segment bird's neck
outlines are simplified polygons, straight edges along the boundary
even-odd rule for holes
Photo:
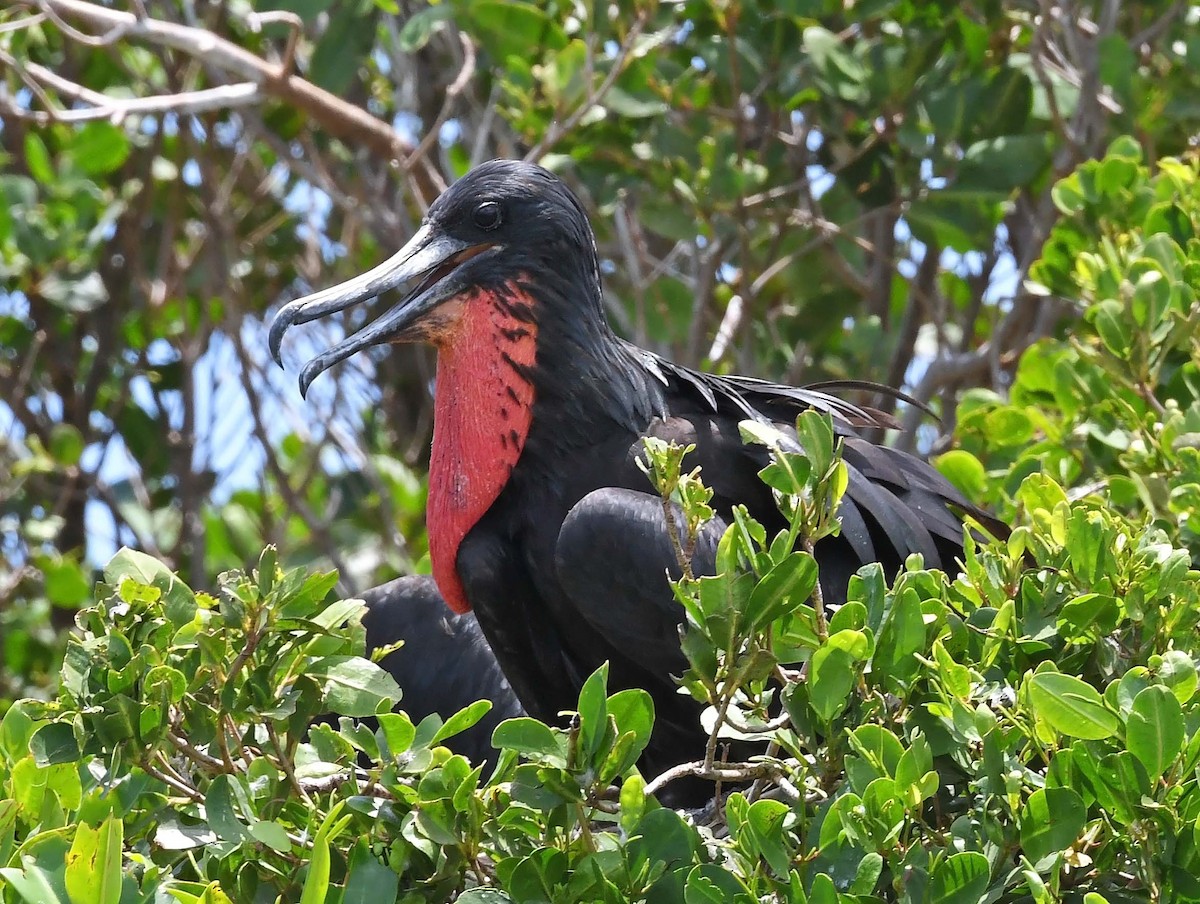
[[[460,543],[501,493],[526,443],[533,415],[534,386],[530,376],[537,348],[537,328],[532,315],[532,299],[513,283],[498,292],[479,292],[465,302],[451,338],[439,344],[427,520],[433,575],[447,604],[459,614],[471,609],[455,565]]]

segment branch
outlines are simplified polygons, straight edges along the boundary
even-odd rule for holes
[[[601,83],[594,91],[590,91],[582,103],[564,121],[553,120],[546,134],[525,156],[525,160],[535,162],[545,154],[563,137],[577,127],[582,120],[608,93],[624,70],[626,61],[633,46],[646,23],[648,15],[643,9],[638,15],[621,45],[610,69]],[[593,54],[589,48],[589,57]]]
[[[403,168],[408,169],[418,160],[423,159],[433,144],[439,140],[441,129],[448,118],[455,101],[468,85],[475,72],[476,66],[476,52],[473,44],[466,35],[458,33],[464,53],[464,62],[457,76],[446,90],[441,108],[434,122],[430,125],[421,141],[405,162]]]
[[[1131,39],[1130,44],[1135,50],[1145,44],[1153,44],[1179,16],[1187,10],[1189,3],[1184,0],[1176,0],[1163,15],[1137,34]]]
[[[388,161],[411,157],[414,147],[390,125],[331,93],[289,72],[290,54],[285,54],[284,65],[276,65],[207,30],[111,9],[85,0],[38,0],[38,6],[74,41],[91,46],[107,46],[126,38],[180,51],[221,72],[253,84],[264,94],[304,112],[329,134],[352,146],[364,146],[374,154]],[[416,166],[412,174],[427,202],[438,193],[428,173]],[[76,19],[93,28],[105,30],[101,35],[89,35],[66,23],[67,18]]]
[[[646,785],[645,794],[649,796],[657,793],[668,784],[681,778],[692,776],[714,781],[723,781],[741,782],[767,778],[774,781],[786,797],[795,802],[801,799],[799,791],[788,779],[783,768],[778,764],[766,762],[725,764],[708,767],[702,762],[690,762],[678,765],[659,775]]]
[[[60,76],[43,66],[34,63],[24,64],[0,50],[0,60],[18,71],[32,90],[31,81],[50,87],[71,98],[92,105],[82,109],[63,109],[54,104],[44,92],[36,91],[48,109],[44,113],[34,112],[22,115],[44,125],[49,121],[68,123],[107,119],[117,125],[128,116],[167,113],[190,114],[263,103],[265,96],[260,86],[248,82],[143,98],[119,99],[94,91]]]

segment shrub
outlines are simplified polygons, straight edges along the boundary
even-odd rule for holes
[[[838,526],[832,516],[845,479],[829,423],[812,414],[799,419],[805,454],[777,447],[765,474],[791,526],[775,539],[742,513],[720,547],[721,576],[680,582],[690,692],[706,702],[714,740],[704,760],[682,770],[747,781],[716,810],[677,814],[653,796],[672,776],[639,776],[634,765],[653,724],[649,696],[635,688],[608,693],[604,667],[586,681],[569,729],[522,718],[502,723],[493,738],[501,753],[489,774],[440,745],[483,715],[486,703],[416,725],[391,707],[400,691],[363,653],[357,601],[327,602],[334,577],[281,571],[268,549],[253,572],[223,574],[215,594],[196,593],[147,556],[124,550],[110,563],[66,655],[58,699],[16,703],[0,723],[0,858],[4,900],[37,902],[228,901],[688,901],[1122,902],[1200,900],[1200,712],[1197,671],[1200,574],[1195,569],[1200,487],[1200,304],[1200,180],[1196,164],[1164,159],[1151,172],[1129,141],[1059,183],[1054,196],[1065,216],[1049,239],[1029,290],[1072,300],[1079,314],[1066,339],[1039,343],[1024,354],[1008,399],[976,392],[959,408],[958,447],[938,464],[967,494],[995,508],[1016,526],[1007,540],[985,543],[969,532],[961,575],[928,570],[916,556],[890,584],[876,565],[862,568],[837,612],[823,613],[808,544]],[[702,474],[686,473],[686,450],[651,447],[651,478],[698,522],[706,512]],[[741,765],[719,761],[720,735],[760,737],[767,753]],[[307,726],[327,709],[343,716],[337,725]],[[377,731],[356,720],[380,712]],[[748,440],[773,443],[760,428]]]

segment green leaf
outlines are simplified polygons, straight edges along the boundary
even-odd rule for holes
[[[1060,733],[1073,737],[1094,740],[1101,740],[1116,734],[1119,729],[1119,721],[1116,715],[1106,708],[1100,695],[1092,686],[1073,676],[1052,672],[1042,672],[1029,678],[1029,694],[1035,711]]]
[[[328,838],[319,833],[314,841],[303,888],[301,893],[300,904],[324,904],[328,899],[331,864],[331,857]]]
[[[606,661],[586,679],[580,691],[578,704],[579,720],[579,745],[585,762],[589,762],[603,741],[608,727],[607,694],[608,665]]]
[[[460,710],[449,718],[435,733],[428,746],[434,746],[447,739],[463,732],[475,725],[489,712],[493,705],[490,700],[479,700]]]
[[[493,732],[492,743],[495,748],[513,750],[526,757],[540,759],[560,768],[566,768],[566,741],[561,732],[556,732],[538,720],[526,717],[504,720]]]
[[[541,6],[519,0],[453,0],[456,19],[485,49],[496,64],[501,65],[511,56],[527,57],[531,48],[540,48],[543,53],[562,50],[568,42],[562,29]]]
[[[51,430],[48,450],[58,463],[67,466],[73,466],[79,463],[84,447],[83,438],[79,431],[72,425],[64,423],[57,423]]]
[[[643,119],[660,115],[671,109],[665,102],[655,96],[639,97],[621,88],[614,86],[604,97],[603,106],[620,116],[629,119]]]
[[[417,11],[405,22],[398,39],[399,49],[406,54],[413,54],[425,47],[434,35],[443,28],[454,13],[450,3],[443,3],[438,5],[428,6]]]
[[[348,874],[341,904],[382,904],[396,900],[398,890],[399,876],[395,870],[380,862],[372,853],[366,839],[360,839],[355,845],[349,858]],[[466,900],[470,892],[467,892],[457,898],[459,902]],[[475,904],[487,904],[482,900],[478,900]],[[506,903],[508,898],[502,898]]]
[[[380,729],[392,754],[399,754],[408,750],[413,742],[416,734],[416,729],[407,713],[399,713],[382,713],[377,717],[380,725]]]
[[[1200,682],[1194,661],[1189,653],[1179,650],[1172,650],[1163,654],[1161,663],[1157,669],[1158,677],[1172,692],[1180,704],[1186,704],[1194,695]]]
[[[628,843],[627,858],[631,870],[663,866],[670,870],[682,864],[691,865],[697,847],[700,842],[696,830],[673,810],[664,807],[648,810],[638,826],[636,836]]]
[[[29,749],[38,765],[43,766],[77,762],[80,758],[81,754],[72,724],[65,722],[53,722],[42,726],[33,735],[29,743]]]
[[[894,775],[897,792],[903,794],[922,783],[926,775],[933,769],[933,758],[930,746],[923,734],[918,733],[913,737],[910,748],[903,753],[896,766]]]
[[[339,96],[345,94],[360,76],[360,62],[366,59],[374,40],[376,27],[376,12],[369,7],[356,4],[345,4],[337,14],[330,17],[329,23],[312,53],[309,68],[309,79],[328,91]]]
[[[66,150],[71,154],[72,163],[87,176],[102,176],[115,171],[125,162],[130,152],[130,143],[123,129],[107,122],[94,121],[86,124],[75,132]]]
[[[968,451],[956,449],[934,458],[934,464],[945,477],[970,500],[981,500],[987,485],[986,471],[981,461]]]
[[[1050,160],[1050,144],[1047,136],[1041,133],[1003,136],[976,142],[966,149],[955,184],[956,188],[1005,194],[1029,184],[1046,168]]]
[[[1179,702],[1169,689],[1161,686],[1151,686],[1137,694],[1126,724],[1127,748],[1143,765],[1151,782],[1156,782],[1178,757],[1185,739],[1184,716]]]
[[[1075,598],[1063,606],[1059,614],[1058,622],[1060,631],[1071,640],[1092,636],[1097,637],[1109,634],[1115,629],[1120,615],[1119,602],[1115,597],[1096,593],[1087,593]]]
[[[622,830],[628,834],[632,833],[644,814],[647,802],[645,795],[645,780],[635,771],[622,783],[619,795],[619,819]]]
[[[972,850],[951,855],[933,869],[926,904],[978,904],[987,887],[990,873],[987,857]]]
[[[746,824],[757,852],[778,876],[787,876],[791,856],[785,843],[784,824],[790,814],[790,806],[780,801],[764,799],[755,802],[749,807]]]
[[[839,904],[839,895],[833,881],[827,873],[820,873],[814,877],[809,896],[809,904]]]
[[[48,556],[39,564],[43,574],[46,597],[55,605],[76,609],[84,607],[91,596],[92,586],[83,567],[68,558],[52,558]]]
[[[213,779],[205,798],[205,813],[209,826],[225,841],[243,841],[248,835],[248,831],[244,823],[237,817],[234,807],[235,794],[232,785],[237,779],[229,775],[222,774]]]
[[[506,893],[499,889],[483,887],[476,887],[465,891],[456,898],[456,904],[512,904],[512,900]]]
[[[77,826],[74,841],[66,859],[65,880],[68,894],[74,904],[119,904],[122,888],[122,857],[123,823],[120,817],[111,814],[97,830],[83,822]]]
[[[689,873],[684,884],[684,904],[724,904],[733,900],[739,895],[745,895],[746,890],[733,873],[717,864],[705,863],[693,867]]]
[[[916,654],[925,650],[926,632],[920,598],[913,587],[907,585],[896,595],[891,609],[881,629],[875,653],[872,659],[872,678],[886,688],[903,693],[918,666]]]
[[[65,890],[62,894],[56,886],[60,885],[53,873],[40,863],[27,862],[23,869],[9,868],[0,868],[0,878],[4,879],[24,900],[28,904],[82,904],[67,897]]]
[[[328,899],[328,894],[332,860],[330,852],[329,838],[337,838],[353,818],[353,816],[339,817],[347,802],[343,800],[334,804],[314,837],[312,855],[309,861],[308,873],[302,891],[299,904],[322,904]]]
[[[1035,425],[1030,415],[1023,409],[1013,406],[1005,406],[996,409],[987,415],[984,424],[988,440],[1000,448],[1008,448],[1025,445],[1032,439],[1035,429]]]
[[[834,458],[835,436],[830,415],[810,409],[798,415],[796,423],[797,437],[813,472],[819,478],[824,478],[830,471]]]
[[[934,660],[939,674],[946,689],[954,696],[964,700],[970,696],[971,682],[970,670],[965,666],[958,664],[945,649],[940,639],[935,641],[933,646]]]
[[[1034,865],[1047,856],[1070,848],[1082,832],[1086,823],[1087,809],[1080,795],[1069,787],[1041,788],[1032,794],[1020,812],[1020,840],[1025,854]]]
[[[249,834],[256,840],[278,852],[286,854],[291,852],[292,845],[285,829],[277,822],[266,820],[260,820],[249,826]]]
[[[830,637],[812,656],[809,677],[812,705],[820,719],[828,723],[844,709],[862,663],[868,654],[870,646],[867,636],[861,631],[844,630]]]
[[[878,852],[870,852],[860,861],[850,892],[854,894],[864,896],[869,895],[875,888],[883,871],[885,860]]]
[[[758,630],[790,611],[803,604],[811,597],[817,581],[817,568],[815,560],[806,552],[792,552],[763,576],[752,592],[746,605],[746,630],[751,631]]]
[[[44,185],[51,185],[55,180],[55,173],[50,154],[45,144],[36,131],[28,131],[25,136],[25,162],[30,174],[36,180]]]
[[[608,698],[607,708],[616,725],[618,735],[631,734],[633,738],[626,756],[635,762],[644,750],[651,737],[655,713],[652,697],[646,691],[636,688],[619,691]]]
[[[1029,513],[1042,512],[1053,512],[1059,505],[1067,503],[1067,496],[1061,486],[1050,477],[1041,473],[1033,473],[1023,480],[1018,491],[1018,501]]]
[[[30,753],[29,745],[34,731],[34,722],[26,710],[31,701],[18,701],[9,707],[0,723],[0,751],[12,762],[22,759]]]
[[[330,710],[343,715],[361,717],[375,715],[384,703],[389,709],[401,700],[401,690],[390,674],[380,666],[361,657],[351,656],[330,656],[316,661],[308,667],[307,674],[322,683],[326,704]]]
[[[187,625],[195,617],[196,609],[195,597],[191,590],[161,562],[141,552],[122,547],[104,567],[104,578],[108,584],[119,587],[123,578],[127,578],[140,584],[157,588],[165,602],[165,615],[175,626]]]
[[[811,61],[820,76],[819,83],[823,89],[843,101],[854,103],[865,102],[867,95],[867,72],[861,61],[857,59],[846,49],[841,36],[819,26],[812,26],[804,29],[801,44],[804,56]]]
[[[1089,307],[1085,317],[1092,323],[1105,347],[1114,355],[1122,359],[1127,357],[1133,342],[1131,326],[1126,319],[1124,304],[1114,299],[1107,299]]]
[[[879,725],[868,723],[855,728],[851,735],[852,747],[880,769],[883,776],[894,776],[900,760],[905,752],[904,747],[894,733]]]
[[[693,213],[678,201],[651,196],[641,200],[639,204],[639,218],[647,229],[666,238],[682,241],[694,241],[700,230]]]

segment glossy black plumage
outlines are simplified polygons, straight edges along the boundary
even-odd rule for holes
[[[765,448],[743,444],[737,424],[750,417],[791,430],[798,412],[813,408],[833,415],[851,477],[842,512],[842,536],[821,541],[816,551],[826,601],[843,601],[848,578],[864,563],[879,562],[894,573],[910,553],[922,553],[930,566],[952,569],[961,549],[962,525],[955,511],[968,511],[986,520],[925,461],[863,440],[855,427],[881,425],[884,417],[816,389],[788,387],[748,378],[715,376],[676,365],[615,337],[604,316],[596,247],[582,206],[555,176],[528,164],[493,160],[468,174],[433,204],[419,238],[380,269],[371,288],[419,278],[417,290],[367,330],[309,363],[301,382],[367,344],[411,337],[428,312],[474,288],[501,293],[513,285],[532,299],[538,340],[535,366],[517,375],[533,385],[532,420],[519,458],[498,496],[459,546],[455,567],[481,627],[513,688],[529,713],[550,722],[574,706],[583,679],[608,660],[612,688],[638,686],[651,691],[657,710],[656,731],[642,766],[652,772],[702,755],[697,705],[678,694],[672,677],[685,667],[675,629],[682,615],[664,577],[677,569],[664,526],[661,504],[636,464],[646,434],[697,445],[687,465],[700,465],[720,520],[739,502],[771,530],[782,526],[769,492],[756,475],[768,460]],[[360,288],[342,293],[334,289],[287,307],[271,330],[274,350],[288,326],[343,308],[365,297]],[[723,524],[711,524],[698,552],[697,571],[712,570],[712,548]],[[500,223],[482,228],[477,214],[481,204],[500,205]],[[438,267],[424,270],[431,244],[447,249]]]
[[[490,741],[494,728],[505,719],[524,714],[472,614],[456,615],[447,609],[431,577],[422,575],[399,578],[360,594],[368,608],[363,617],[368,651],[403,641],[404,646],[386,655],[380,663],[400,685],[404,695],[400,706],[415,723],[435,712],[447,719],[462,708],[482,698],[492,701],[492,709],[473,727],[447,741],[448,747],[477,763],[490,759],[493,752]]]

